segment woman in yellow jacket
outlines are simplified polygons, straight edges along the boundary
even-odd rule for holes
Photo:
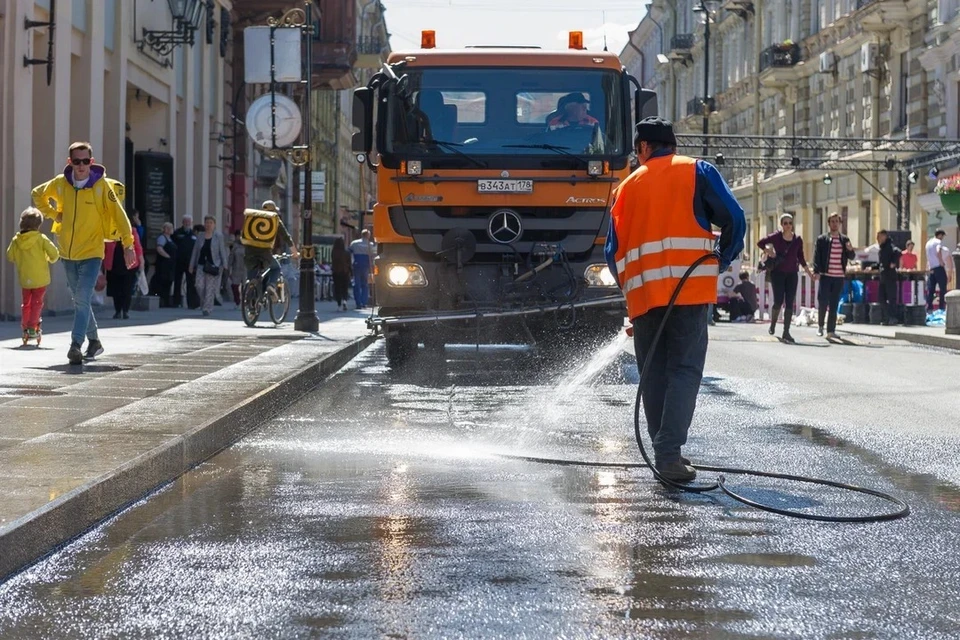
[[[94,163],[91,144],[84,142],[77,142],[70,145],[66,168],[63,173],[33,189],[32,196],[35,206],[47,217],[56,221],[55,228],[69,288],[74,299],[75,311],[71,342],[67,355],[70,364],[82,364],[84,358],[93,358],[103,352],[91,303],[94,289],[104,256],[104,241],[119,240],[124,248],[124,255],[128,268],[136,263],[131,225],[120,203],[112,181],[107,178],[105,168]],[[86,336],[89,346],[85,354],[80,350]]]
[[[49,264],[59,260],[59,252],[52,242],[39,230],[43,220],[41,212],[35,208],[29,207],[20,215],[20,232],[14,236],[6,252],[7,259],[15,264],[19,277],[19,281],[22,291],[22,324],[24,345],[28,339],[37,339],[39,344],[41,317],[45,292],[51,280]]]

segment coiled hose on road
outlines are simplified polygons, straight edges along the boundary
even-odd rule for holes
[[[643,443],[640,416],[642,393],[645,382],[648,378],[651,354],[655,352],[660,338],[682,288],[694,270],[708,260],[720,260],[716,254],[707,254],[694,261],[678,282],[641,368],[634,409],[634,428],[637,445],[645,464],[592,462],[524,456],[503,456],[509,458],[556,465],[619,468],[649,468],[661,483],[685,492],[700,494],[719,490],[739,502],[758,509],[786,516],[815,521],[861,523],[895,520],[905,517],[910,513],[909,505],[901,499],[880,491],[835,481],[804,476],[737,468],[700,465],[692,465],[696,470],[716,472],[720,474],[715,482],[704,484],[689,484],[676,482],[661,476],[650,458]],[[724,474],[745,475],[779,479],[831,487],[877,497],[898,506],[896,511],[871,515],[841,516],[823,515],[779,508],[750,499],[729,488]]]

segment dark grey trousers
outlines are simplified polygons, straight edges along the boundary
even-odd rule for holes
[[[685,444],[695,408],[703,372],[708,342],[707,327],[707,305],[675,306],[672,312],[655,351],[650,356],[652,360],[642,396],[644,410],[657,464],[662,465],[677,461]],[[648,355],[653,339],[666,311],[666,307],[658,307],[633,320],[635,349],[638,366],[642,370],[644,358]]]

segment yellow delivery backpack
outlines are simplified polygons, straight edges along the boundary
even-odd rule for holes
[[[267,249],[272,249],[279,230],[279,215],[273,212],[256,209],[245,209],[241,238],[241,243],[246,246]]]

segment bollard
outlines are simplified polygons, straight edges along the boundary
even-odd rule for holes
[[[946,314],[946,334],[960,335],[960,290],[954,290],[947,293],[945,298]]]

